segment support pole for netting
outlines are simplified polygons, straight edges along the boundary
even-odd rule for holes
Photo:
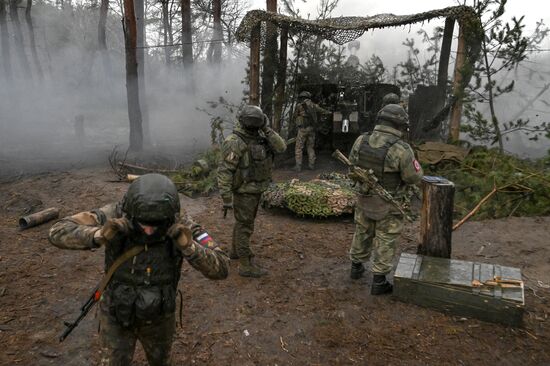
[[[446,18],[444,30],[439,61],[438,73],[438,77],[437,84],[440,90],[444,91],[447,83],[448,74],[448,70],[452,40],[453,32],[454,28],[455,20],[451,18]]]
[[[454,73],[453,90],[453,94],[457,99],[454,104],[451,111],[450,128],[450,141],[458,141],[460,130],[460,123],[462,111],[462,100],[464,92],[463,77],[463,70],[465,63],[465,45],[464,26],[459,24],[459,33],[457,49],[457,53]]]
[[[282,27],[280,34],[280,43],[279,58],[277,74],[277,80],[275,90],[274,112],[273,127],[274,131],[280,132],[281,128],[282,112],[285,99],[286,70],[287,68],[288,28],[289,27]]]
[[[261,31],[261,23],[259,23],[252,28],[250,42],[250,56],[249,87],[249,104],[255,105],[259,105],[259,101],[260,83],[259,84],[260,76],[259,68],[260,62],[260,53]]]

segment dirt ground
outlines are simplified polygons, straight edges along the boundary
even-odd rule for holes
[[[453,257],[519,267],[523,270],[526,286],[525,327],[513,328],[444,314],[397,301],[390,296],[373,297],[369,294],[370,276],[357,281],[350,280],[347,252],[354,230],[352,217],[335,220],[312,220],[296,218],[284,213],[260,210],[252,245],[259,262],[269,270],[269,276],[261,279],[247,279],[237,276],[237,263],[232,263],[229,278],[223,281],[208,281],[188,265],[184,267],[180,288],[183,293],[183,324],[178,328],[173,350],[176,365],[535,365],[550,365],[550,324],[548,303],[550,292],[546,287],[550,282],[550,217],[520,218],[467,223],[454,234]],[[65,321],[72,321],[102,275],[103,252],[60,251],[47,242],[49,224],[23,231],[17,231],[17,220],[20,214],[53,206],[61,208],[62,216],[93,208],[121,198],[127,187],[126,183],[111,182],[115,178],[106,167],[43,174],[0,185],[0,323],[0,365],[93,365],[100,359],[95,309],[63,343],[57,342]],[[195,219],[204,225],[215,239],[227,246],[230,241],[233,218],[222,219],[220,198],[184,199],[184,204]],[[399,251],[415,252],[419,223],[408,224],[399,243]],[[133,365],[146,365],[142,349],[138,349]],[[278,180],[295,174],[286,168],[275,173]],[[311,177],[320,172],[304,172],[301,177]]]

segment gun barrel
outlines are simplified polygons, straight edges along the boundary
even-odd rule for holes
[[[350,166],[352,165],[348,158],[339,150],[337,149],[333,152],[332,156],[346,165]]]

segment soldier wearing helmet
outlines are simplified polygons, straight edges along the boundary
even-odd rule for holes
[[[422,169],[409,145],[403,141],[403,134],[408,128],[408,115],[402,107],[396,104],[388,104],[381,109],[377,116],[377,123],[373,132],[359,136],[352,147],[349,158],[353,164],[362,168],[373,171],[381,185],[396,198],[402,197],[407,185],[411,185],[419,183],[423,175]],[[372,257],[372,264],[373,280],[370,294],[377,295],[392,292],[392,285],[387,281],[386,276],[392,269],[392,263],[395,250],[395,243],[403,228],[403,217],[392,205],[370,191],[366,185],[359,185],[358,190],[358,201],[355,211],[355,218],[356,228],[350,250],[350,258],[352,262],[350,275],[352,279],[361,278],[365,269],[363,263]]]
[[[298,97],[298,103],[295,109],[293,121],[297,128],[297,132],[295,150],[295,171],[301,172],[304,145],[307,149],[308,159],[308,165],[309,169],[314,169],[316,159],[315,148],[316,129],[318,124],[318,120],[317,113],[328,114],[333,113],[320,107],[311,100],[311,94],[307,91],[302,91]]]
[[[105,247],[105,273],[115,266],[115,271],[99,302],[100,316],[101,365],[131,365],[137,339],[141,342],[150,365],[171,365],[171,349],[175,328],[176,292],[184,259],[206,277],[212,279],[225,279],[228,273],[228,258],[201,227],[180,211],[180,203],[177,190],[171,180],[160,174],[146,174],[131,183],[121,203],[110,204],[99,209],[80,213],[64,218],[51,227],[48,238],[52,244],[63,249],[90,249]],[[127,258],[123,263],[116,268],[116,259]],[[130,257],[126,253],[136,253],[135,249],[139,249],[136,254]]]
[[[385,95],[384,96],[382,100],[382,107],[383,107],[389,104],[399,104],[400,102],[400,98],[397,94],[393,93],[389,93]]]
[[[266,275],[267,271],[260,267],[252,261],[253,254],[250,245],[250,238],[254,229],[254,223],[262,193],[267,189],[271,180],[274,153],[283,153],[286,149],[286,144],[282,138],[266,124],[267,118],[259,107],[252,105],[246,105],[238,116],[239,122],[232,134],[227,137],[222,146],[222,160],[218,169],[218,185],[223,202],[224,213],[229,209],[234,209],[235,222],[230,253],[230,259],[239,259],[239,275],[246,277],[260,277]]]

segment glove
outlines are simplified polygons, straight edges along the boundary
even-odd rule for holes
[[[192,232],[189,228],[182,224],[176,223],[169,228],[167,234],[182,251],[184,251],[191,247],[193,240],[192,236]]]
[[[101,246],[107,244],[113,240],[118,236],[128,235],[131,227],[131,223],[125,218],[111,218],[98,230],[94,234],[94,243]]]
[[[361,182],[362,180],[360,176],[356,173],[353,171],[348,174],[349,179],[350,179],[356,182]]]

